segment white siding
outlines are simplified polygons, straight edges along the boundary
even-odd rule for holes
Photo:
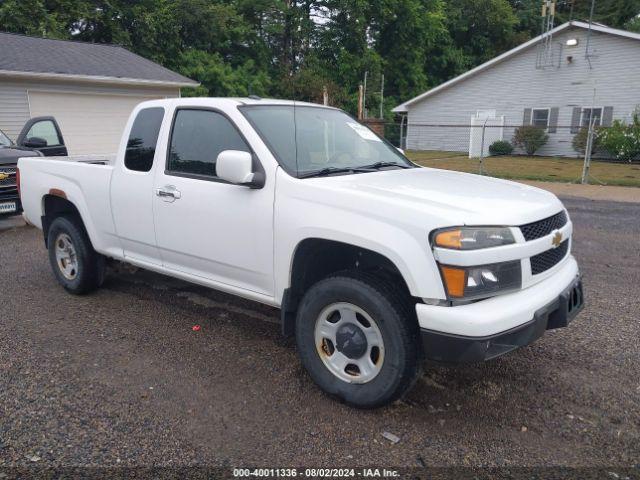
[[[33,116],[48,115],[68,116],[70,109],[75,108],[80,122],[72,122],[69,133],[65,131],[65,126],[61,120],[61,129],[66,142],[71,146],[80,144],[81,148],[77,151],[70,150],[71,154],[85,153],[82,145],[86,145],[86,138],[74,138],[74,136],[85,136],[87,132],[74,128],[84,120],[89,124],[95,123],[109,100],[109,95],[113,99],[117,99],[122,106],[154,98],[178,97],[180,92],[178,88],[112,86],[104,84],[98,85],[68,82],[43,82],[1,78],[0,83],[0,128],[11,138],[15,140],[26,121]],[[52,97],[68,98],[68,102],[51,102],[51,112],[40,103],[31,107],[29,103],[29,94],[36,98],[53,93]],[[122,113],[109,118],[108,130],[121,132],[129,113]],[[96,102],[86,101],[92,97],[87,96],[92,95]]]
[[[28,100],[26,91],[23,87],[12,85],[4,84],[0,82],[0,129],[14,141],[25,122],[30,118]]]
[[[468,148],[469,128],[453,128],[420,127],[419,124],[446,124],[469,125],[471,116],[479,110],[496,110],[496,115],[505,117],[505,125],[522,125],[524,108],[559,108],[558,125],[570,127],[573,107],[589,107],[593,103],[596,107],[613,106],[613,118],[629,118],[640,101],[640,41],[608,34],[592,32],[591,43],[591,69],[585,57],[587,30],[574,27],[554,36],[555,48],[562,48],[558,68],[536,69],[537,46],[533,47],[408,107],[407,149],[464,151]],[[550,133],[549,143],[537,153],[541,155],[576,155],[571,146],[573,135],[568,128],[559,128],[556,133]],[[577,47],[568,47],[564,44],[568,38],[576,38],[580,41]],[[505,128],[505,139],[510,141],[514,130]],[[572,56],[572,63],[567,60],[567,56]]]

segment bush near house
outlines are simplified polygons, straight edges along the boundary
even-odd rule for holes
[[[549,137],[543,128],[534,126],[521,126],[516,129],[514,133],[513,142],[514,145],[523,149],[528,155],[532,155],[544,145],[547,143]]]
[[[629,124],[620,120],[615,120],[611,126],[605,129],[601,129],[598,134],[598,140],[601,147],[618,160],[625,160],[630,162],[640,157],[640,112],[636,111],[633,115],[633,121]]]
[[[510,155],[513,151],[513,147],[510,142],[501,140],[493,142],[489,147],[489,153],[494,156],[505,155]]]
[[[572,144],[573,149],[581,156],[584,156],[585,154],[587,144],[588,132],[589,131],[588,127],[584,127],[579,130],[579,132],[573,137]],[[597,126],[595,129],[592,145],[591,153],[594,154],[598,149],[600,145],[600,136],[599,138],[600,132]]]

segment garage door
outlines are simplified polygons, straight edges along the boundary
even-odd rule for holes
[[[96,94],[61,93],[29,91],[29,97],[31,117],[42,116],[54,116],[58,121],[70,155],[99,154],[113,154],[117,152],[121,135],[131,112],[138,103],[159,97],[151,96]]]

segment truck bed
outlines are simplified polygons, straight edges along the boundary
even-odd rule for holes
[[[65,198],[76,206],[91,238],[97,244],[93,246],[99,251],[109,249],[111,241],[116,234],[111,214],[110,197],[110,185],[116,156],[92,155],[83,156],[57,157],[27,157],[18,159],[18,166],[20,173],[20,187],[24,213],[27,221],[39,228],[42,227],[41,216],[44,198],[51,195]]]

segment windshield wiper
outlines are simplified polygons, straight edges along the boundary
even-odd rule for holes
[[[356,167],[357,170],[374,169],[378,169],[386,167],[390,167],[392,166],[401,168],[405,169],[412,168],[411,166],[407,165],[400,164],[395,162],[377,162],[375,163]]]
[[[298,178],[305,178],[326,176],[331,174],[342,173],[359,173],[365,170],[360,167],[328,167],[319,170],[303,173],[298,175]]]
[[[414,167],[407,165],[400,164],[393,162],[377,162],[373,164],[353,167],[329,167],[314,171],[303,173],[297,176],[300,178],[305,178],[326,176],[328,175],[340,173],[363,173],[382,168],[394,166],[400,168],[406,169]]]

